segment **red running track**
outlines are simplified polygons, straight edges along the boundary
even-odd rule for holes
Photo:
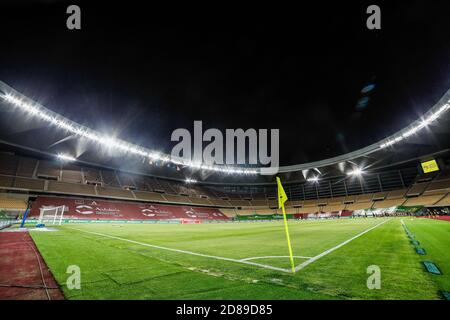
[[[28,232],[22,231],[13,232],[9,231],[2,231],[0,235],[0,300],[62,300],[64,297],[51,273]]]

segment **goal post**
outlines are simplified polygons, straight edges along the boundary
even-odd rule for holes
[[[40,214],[39,218],[38,223],[43,223],[47,222],[47,223],[55,225],[56,224],[61,225],[65,209],[65,205],[60,206],[48,208],[40,208]]]

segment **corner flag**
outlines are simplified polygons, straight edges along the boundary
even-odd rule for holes
[[[279,177],[276,177],[277,181],[278,189],[278,207],[280,208],[284,208],[284,204],[288,199],[286,194],[282,185]]]
[[[284,220],[285,229],[289,252],[292,271],[295,274],[295,270],[293,257],[288,227],[284,204],[288,199],[286,194],[282,185],[279,177],[276,177],[277,182],[278,196],[278,207],[282,209],[283,216]]]

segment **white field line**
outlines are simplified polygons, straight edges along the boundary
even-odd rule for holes
[[[204,254],[188,251],[166,247],[144,243],[128,239],[101,233],[89,231],[73,228],[67,227],[70,229],[77,230],[77,231],[96,235],[127,242],[140,245],[157,249],[175,252],[180,253],[207,258],[232,262],[255,266],[272,270],[279,271],[287,273],[291,273],[291,270],[289,269],[280,268],[268,265],[261,264],[253,262],[240,260],[218,256]]]
[[[304,268],[310,264],[325,256],[334,251],[365,234],[376,228],[390,220],[391,219],[388,219],[374,226],[369,228],[353,237],[341,243],[334,247],[323,252],[318,255],[317,255],[295,267],[295,271],[298,271]]]
[[[288,258],[291,256],[259,256],[257,257],[251,257],[238,260],[241,261],[256,260],[259,259],[276,258]],[[313,257],[301,256],[292,256],[295,258],[310,259]]]

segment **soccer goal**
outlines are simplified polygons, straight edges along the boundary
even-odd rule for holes
[[[61,206],[48,208],[40,208],[40,214],[39,218],[38,223],[46,223],[53,224],[53,225],[57,224],[61,225],[65,209],[65,205]]]

